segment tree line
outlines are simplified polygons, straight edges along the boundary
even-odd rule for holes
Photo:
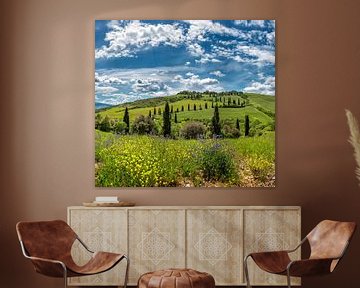
[[[95,121],[95,128],[101,131],[110,132],[117,134],[135,134],[142,135],[146,134],[162,136],[168,138],[174,138],[181,137],[186,139],[207,138],[217,137],[236,138],[240,137],[243,133],[243,136],[250,136],[250,120],[248,115],[245,115],[243,122],[244,122],[244,132],[241,134],[240,123],[241,122],[238,118],[233,125],[227,120],[221,122],[218,103],[214,105],[214,112],[210,122],[206,123],[198,121],[188,121],[183,125],[178,126],[177,112],[179,112],[178,107],[175,113],[172,104],[171,107],[167,101],[162,111],[160,107],[158,109],[150,110],[148,116],[138,115],[130,126],[130,119],[128,107],[125,108],[123,119],[112,119],[108,116],[102,117],[99,112],[96,114]],[[152,116],[157,114],[162,116],[162,122],[157,120]],[[184,111],[184,106],[182,106],[180,111]],[[196,103],[193,108],[196,112]],[[207,104],[205,104],[205,109],[207,109]],[[188,105],[188,111],[190,108],[188,103]],[[201,104],[199,109],[202,109]]]

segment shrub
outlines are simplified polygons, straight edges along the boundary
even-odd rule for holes
[[[237,178],[238,178],[237,174],[236,167],[234,160],[234,153],[226,147],[221,145],[217,142],[212,142],[212,145],[205,147],[202,154],[202,164],[203,176],[205,180],[212,181],[223,181],[236,182]]]
[[[223,126],[224,136],[226,138],[239,138],[240,136],[240,131],[236,128],[232,127],[229,125],[225,125]]]
[[[183,127],[180,132],[181,136],[185,138],[186,139],[192,139],[203,138],[206,130],[206,127],[200,122],[187,122]]]
[[[123,134],[128,133],[128,129],[127,124],[121,121],[115,121],[113,127],[113,131],[117,134]]]
[[[109,116],[106,115],[101,121],[101,123],[99,125],[99,130],[106,132],[110,132],[112,128],[112,124],[110,119]]]
[[[134,121],[132,128],[133,133],[140,134],[138,135],[150,134],[154,134],[156,133],[154,120],[151,117],[147,116],[139,115]]]

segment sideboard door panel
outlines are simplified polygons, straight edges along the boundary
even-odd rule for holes
[[[268,251],[285,250],[295,248],[300,242],[301,233],[300,228],[300,209],[259,209],[253,210],[249,209],[244,211],[244,250],[245,255],[254,252]],[[286,277],[267,273],[258,268],[255,264],[252,259],[248,259],[250,281],[252,285],[287,285]],[[292,284],[297,285],[301,284],[299,278],[292,278]],[[300,250],[295,252],[292,258],[300,259]]]
[[[68,222],[74,230],[89,248],[94,251],[103,251],[119,253],[127,253],[127,217],[125,209],[99,209],[88,209],[70,210],[68,216]],[[114,268],[107,272],[91,276],[69,278],[69,285],[122,285],[124,278],[125,268],[126,266],[124,260]],[[72,254],[75,261],[80,264],[85,264],[89,258],[89,253],[76,241],[72,248]]]
[[[242,210],[219,210],[221,209],[211,210],[208,209],[204,210],[187,210],[187,266],[197,270],[207,272],[213,275],[217,285],[238,285],[242,283],[242,262],[243,257],[242,248]]]
[[[170,210],[163,209],[155,210],[146,209],[142,210],[129,210],[129,256],[131,260],[131,267],[129,280],[131,284],[136,284],[138,279],[141,274],[151,271],[168,268],[185,268],[185,210],[174,209]]]

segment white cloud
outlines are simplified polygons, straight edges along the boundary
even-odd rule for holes
[[[250,56],[256,58],[252,61],[260,65],[266,63],[271,63],[271,64],[275,63],[275,52],[271,50],[265,49],[260,49],[259,47],[253,46],[242,45],[238,45],[237,47],[238,51]]]
[[[95,75],[95,83],[104,84],[126,84],[129,82],[127,81],[122,79],[114,76],[110,76],[105,74],[99,75],[100,74],[96,72]]]
[[[146,24],[146,23],[134,20],[127,22],[124,27],[118,22],[109,22],[108,27],[113,29],[106,34],[105,40],[109,44],[96,50],[95,55],[96,58],[127,57],[134,57],[137,52],[142,48],[156,47],[160,45],[172,46],[175,47],[184,41],[183,30],[178,24]]]
[[[275,63],[275,52],[270,47],[264,46],[259,47],[254,45],[252,46],[240,44],[234,47],[213,46],[213,57],[224,58],[231,59],[239,63],[252,63],[261,66],[265,64],[271,63],[271,64]]]
[[[270,33],[266,33],[266,37],[269,44],[274,44],[275,40],[275,32],[268,32]]]
[[[195,60],[196,64],[197,63],[205,64],[210,62],[213,63],[220,63],[221,61],[219,59],[215,58],[215,55],[206,53],[206,54],[203,55],[199,60]]]
[[[121,93],[114,93],[110,95],[102,95],[102,97],[101,98],[97,97],[96,100],[96,101],[100,101],[102,103],[110,105],[116,105],[128,102],[132,102],[141,99],[142,97],[138,95],[125,94]]]
[[[200,41],[205,41],[206,39],[206,35],[211,34],[229,35],[230,36],[237,37],[241,35],[241,31],[237,30],[239,29],[231,28],[227,27],[217,22],[215,22],[211,20],[188,20],[184,22],[186,22],[190,24],[190,26],[187,33],[187,39],[191,41],[195,40]]]
[[[236,25],[241,25],[247,27],[265,27],[265,20],[235,20],[234,23]]]
[[[120,90],[116,88],[111,86],[97,86],[96,84],[95,89],[95,91],[98,93],[109,94],[117,91]]]
[[[232,57],[233,60],[239,63],[246,62],[246,60],[244,60],[241,56],[237,55],[236,55]]]
[[[139,80],[146,80],[150,82],[158,82],[167,83],[172,81],[175,75],[183,74],[189,71],[189,68],[183,65],[178,66],[164,67],[148,68],[126,69],[118,69],[120,68],[112,69],[98,69],[96,74],[97,74],[96,78],[102,77],[105,79],[121,79],[122,82],[126,82],[123,87],[126,87],[126,85],[131,85],[135,83]],[[192,66],[191,70],[195,73],[200,69]],[[116,83],[111,85],[117,85]]]
[[[120,20],[109,20],[111,21],[107,22],[106,26],[110,29],[116,29],[116,26],[117,28],[120,24]]]
[[[214,75],[218,77],[224,77],[225,75],[225,74],[218,70],[217,71],[213,71],[209,73],[213,75]]]
[[[214,53],[207,53],[203,47],[199,43],[207,41],[207,38],[210,34],[227,35],[234,37],[239,37],[243,34],[240,30],[232,28],[227,27],[217,22],[209,20],[189,20],[185,21],[190,25],[186,34],[186,39],[187,49],[192,56],[201,58],[194,61],[197,63],[203,64],[210,63],[217,63],[221,62]]]
[[[271,76],[263,79],[265,80],[262,82],[252,82],[251,85],[243,89],[245,93],[246,92],[251,93],[256,93],[270,95],[275,95],[275,77]]]
[[[204,54],[205,52],[205,50],[197,43],[191,43],[189,44],[188,44],[187,48],[190,54],[191,55],[197,57],[198,57]]]
[[[187,66],[188,66],[192,63],[188,61],[184,64]]]
[[[133,91],[139,93],[153,93],[161,91],[167,91],[169,87],[161,81],[152,79],[139,79],[135,81],[135,82],[132,86]]]
[[[206,77],[208,78],[202,78],[201,79],[199,75],[192,75],[186,78],[180,75],[176,75],[173,80],[172,82],[176,83],[179,87],[180,90],[188,90],[203,91],[208,90],[217,91],[221,91],[222,87],[219,85],[219,81],[217,79]]]

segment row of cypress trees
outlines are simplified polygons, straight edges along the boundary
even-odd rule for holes
[[[163,136],[168,138],[171,134],[171,115],[169,106],[168,102],[166,102],[164,111],[163,116]],[[217,104],[216,103],[213,116],[211,121],[212,125],[212,131],[214,135],[221,135],[221,126],[220,121],[219,108]],[[249,116],[245,114],[245,128],[244,135],[247,136],[249,135],[250,127],[250,123]],[[236,123],[236,127],[240,132],[240,123],[239,119],[237,119]],[[174,120],[176,124],[177,122],[177,115],[175,112],[175,118]]]
[[[166,102],[163,114],[163,136],[166,137],[170,137],[171,133],[171,114],[169,104],[170,103]],[[221,135],[221,128],[219,110],[218,106],[216,103],[213,116],[211,121],[212,125],[212,131],[214,135]],[[123,121],[126,125],[126,133],[128,133],[130,129],[130,121],[128,109],[126,106],[124,114]],[[249,116],[245,114],[245,122],[244,135],[247,136],[249,135],[250,127],[250,123]],[[239,119],[237,119],[236,123],[236,127],[240,132],[240,123]],[[177,115],[175,112],[175,118],[174,120],[176,124],[177,122]]]

